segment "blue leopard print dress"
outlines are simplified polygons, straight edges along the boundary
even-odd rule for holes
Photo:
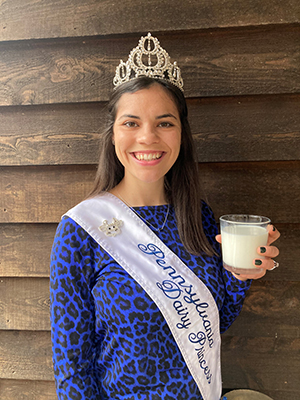
[[[64,217],[58,226],[52,250],[50,286],[51,302],[51,318],[54,370],[58,398],[66,400],[176,400],[198,400],[202,398],[165,321],[156,305],[134,279],[121,267],[78,225],[68,217]],[[186,251],[179,238],[174,210],[171,206],[166,225],[161,233],[154,231],[164,243],[186,263],[189,267],[206,285],[214,297],[219,310],[221,332],[225,331],[232,323],[240,312],[245,295],[250,285],[250,281],[242,282],[234,278],[232,274],[223,269],[219,257],[193,256]],[[166,213],[167,205],[134,208],[142,217],[155,226],[162,226]],[[212,213],[209,207],[203,202],[203,224],[206,235],[217,251],[219,251],[215,238],[217,227]]]

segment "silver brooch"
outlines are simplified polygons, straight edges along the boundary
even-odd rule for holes
[[[121,233],[121,229],[119,228],[123,225],[123,221],[113,218],[112,223],[109,224],[107,220],[104,220],[102,225],[100,227],[99,225],[99,230],[103,231],[104,232],[106,236],[113,237]]]

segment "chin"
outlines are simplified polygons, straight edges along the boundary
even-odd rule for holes
[[[164,180],[164,174],[163,176],[159,175],[161,176],[154,175],[156,176],[142,175],[144,176],[137,176],[137,179],[142,182],[150,184],[152,184],[160,182],[162,180]]]

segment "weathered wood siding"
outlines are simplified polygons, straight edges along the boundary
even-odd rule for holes
[[[84,198],[91,188],[98,158],[98,140],[103,124],[104,108],[110,92],[115,67],[121,58],[125,59],[140,37],[149,31],[158,36],[162,45],[182,69],[192,129],[195,136],[203,186],[217,217],[224,213],[245,212],[268,215],[281,231],[279,268],[253,284],[239,318],[223,336],[222,360],[224,389],[249,388],[261,391],[276,400],[300,400],[300,251],[298,241],[300,233],[300,4],[298,0],[218,0],[164,1],[152,0],[143,3],[138,0],[120,2],[106,1],[16,0],[0,1],[0,399],[52,400],[56,398],[52,370],[49,315],[49,256],[55,230],[61,214]]]

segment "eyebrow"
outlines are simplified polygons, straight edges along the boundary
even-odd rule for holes
[[[127,118],[140,119],[140,117],[133,115],[129,114],[125,114],[121,116],[117,119],[119,120],[123,118]]]
[[[177,119],[173,114],[169,113],[168,114],[164,114],[157,117],[155,118],[158,119],[169,118],[169,117],[173,118],[177,120]]]
[[[177,121],[177,119],[173,114],[169,113],[165,114],[164,114],[156,117],[157,121],[159,119],[168,118],[170,117],[176,119]],[[118,120],[124,118],[131,118],[140,120],[140,117],[133,115],[129,114],[125,114],[123,115],[118,118]]]

